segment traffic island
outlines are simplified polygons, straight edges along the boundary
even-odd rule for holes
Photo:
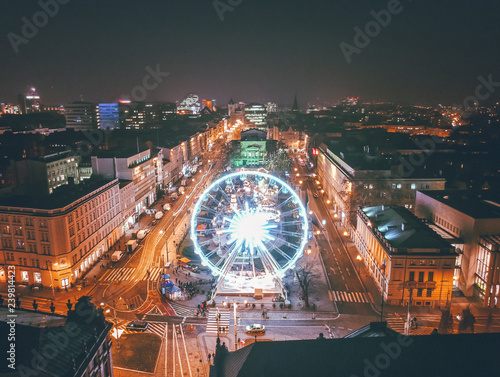
[[[154,373],[161,345],[161,340],[157,335],[148,333],[142,333],[140,334],[128,334],[120,336],[120,348],[118,349],[116,340],[113,341],[112,350],[113,362],[114,366],[125,369],[150,373]]]

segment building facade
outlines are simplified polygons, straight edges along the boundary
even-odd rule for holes
[[[113,245],[122,235],[120,226],[121,222],[120,194],[118,180],[109,181],[97,180],[88,181],[84,184],[61,186],[46,200],[14,196],[0,200],[0,231],[2,236],[1,261],[3,271],[0,275],[0,281],[6,281],[6,266],[14,264],[16,271],[16,282],[28,285],[52,286],[57,289],[65,288],[79,280],[97,261],[99,257]]]
[[[108,130],[112,130],[120,128],[119,115],[119,110],[118,103],[98,103],[96,110],[97,125],[99,129]]]
[[[406,177],[395,174],[388,163],[363,155],[350,158],[341,152],[335,153],[324,144],[319,147],[317,162],[318,184],[322,184],[326,197],[333,201],[333,211],[343,223],[356,221],[356,210],[358,206],[375,205],[396,205],[403,206],[413,212],[415,209],[416,191],[420,189],[429,190],[441,190],[445,188],[445,178],[411,177]]]
[[[155,170],[156,166],[155,162],[151,155],[151,151],[148,149],[138,153],[133,151],[105,151],[95,156],[91,156],[93,173],[108,179],[112,179],[117,178],[121,180],[133,182],[135,201],[135,213],[138,216],[154,203],[156,199],[156,174]]]
[[[86,102],[74,102],[65,106],[66,129],[71,129],[77,131],[86,131],[96,129],[97,127],[96,105],[92,103]]]
[[[467,297],[477,297],[482,300],[485,307],[500,307],[500,258],[499,254],[500,238],[500,204],[494,201],[478,197],[461,190],[444,190],[442,191],[418,191],[416,202],[416,215],[426,220],[429,225],[456,247],[458,254],[454,279],[455,286]]]
[[[370,274],[374,279],[386,302],[392,305],[407,305],[410,299],[412,305],[437,307],[450,305],[451,300],[456,254],[453,246],[442,238],[404,207],[392,206],[359,207],[357,225],[352,235],[360,256],[361,263],[365,264]]]
[[[69,183],[70,181],[76,184],[80,182],[80,174],[79,163],[82,157],[70,151],[64,151],[47,155],[34,159],[29,159],[17,161],[12,161],[9,170],[10,183],[11,187],[18,189],[22,189],[26,192],[35,192],[38,194],[51,194],[55,188]]]
[[[245,124],[246,128],[259,128],[263,129],[267,128],[266,118],[267,116],[267,111],[266,106],[258,103],[250,103],[244,106],[244,114]]]

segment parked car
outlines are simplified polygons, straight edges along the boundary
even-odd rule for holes
[[[147,330],[148,326],[148,323],[145,321],[133,320],[135,321],[130,322],[126,327],[127,330],[139,331],[143,331]]]
[[[157,225],[158,221],[157,220],[153,220],[151,223],[151,226],[153,226]]]
[[[313,196],[314,198],[318,198],[318,194],[317,193],[313,193]]]
[[[199,273],[200,272],[200,268],[199,267],[194,265],[189,264],[185,266],[187,267],[186,268],[195,273]]]
[[[254,335],[259,334],[265,334],[265,326],[260,324],[251,324],[253,325],[246,326],[246,334],[250,334]]]

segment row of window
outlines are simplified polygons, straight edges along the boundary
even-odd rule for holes
[[[462,232],[461,229],[460,229],[447,221],[434,214],[433,216],[433,220],[435,223],[440,225],[447,229],[452,233],[460,237]]]
[[[418,271],[418,282],[424,282],[425,274],[425,272],[424,271],[420,271],[419,273]],[[415,271],[410,271],[409,273],[409,277],[408,281],[415,281]],[[428,273],[428,277],[427,281],[434,281],[434,271],[429,271]]]

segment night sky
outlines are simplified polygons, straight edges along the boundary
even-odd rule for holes
[[[146,73],[145,67],[159,65],[162,71],[171,73],[156,89],[148,92],[147,100],[177,101],[192,91],[202,98],[217,99],[219,104],[226,104],[230,97],[244,101],[271,101],[290,106],[296,93],[302,108],[308,101],[320,105],[332,104],[343,96],[360,96],[362,100],[380,100],[433,105],[459,103],[466,97],[474,94],[478,76],[493,75],[494,81],[500,81],[500,2],[496,0],[401,0],[402,9],[359,54],[352,54],[352,62],[348,64],[339,46],[342,41],[354,45],[355,27],[363,28],[373,18],[370,12],[386,9],[390,1],[347,0],[298,1],[292,0],[228,0],[239,4],[230,12],[224,13],[221,21],[211,0],[68,0],[28,43],[19,45],[19,53],[15,53],[7,36],[11,32],[22,36],[23,16],[30,20],[41,9],[37,1],[3,0],[0,5],[0,101],[16,102],[16,96],[29,85],[35,85],[45,104],[62,104],[82,98],[89,101],[111,101],[130,96],[132,89],[141,83]],[[489,99],[496,101],[500,98],[500,85]]]

